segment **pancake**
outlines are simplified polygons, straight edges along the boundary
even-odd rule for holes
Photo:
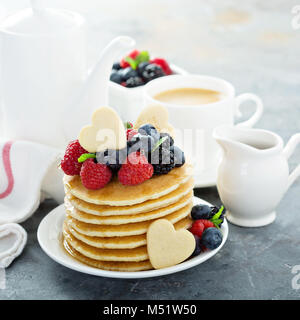
[[[66,250],[71,256],[77,260],[78,260],[83,263],[93,267],[105,270],[127,272],[141,271],[153,269],[153,268],[149,260],[142,261],[138,262],[117,262],[101,261],[89,258],[84,256],[77,251],[70,245],[68,244],[66,240],[64,240],[63,245]]]
[[[69,225],[68,224],[68,229],[71,234],[76,238],[89,245],[97,248],[108,249],[127,249],[134,248],[146,245],[147,241],[146,240],[146,233],[144,234],[131,236],[117,237],[93,237],[81,234]],[[187,229],[191,226],[192,222],[191,218],[188,217],[181,220],[174,224],[175,229],[178,230],[183,229]]]
[[[67,216],[68,223],[71,227],[82,234],[90,236],[105,237],[128,236],[134,235],[138,235],[146,233],[149,226],[154,220],[150,220],[141,222],[119,225],[96,225],[83,222],[79,221],[75,219],[70,216],[67,209],[68,218]],[[189,204],[182,208],[166,216],[163,218],[168,220],[173,224],[182,219],[186,217],[190,214],[193,203],[191,199]]]
[[[65,240],[77,251],[83,255],[89,258],[97,260],[106,261],[136,261],[134,262],[148,260],[147,245],[131,249],[106,249],[96,248],[85,243],[75,238],[69,231],[66,223],[64,223],[63,230],[63,235]]]
[[[127,206],[120,206],[122,207],[103,205],[98,205],[86,202],[75,197],[69,192],[66,194],[67,198],[71,205],[80,211],[90,214],[98,216],[126,215],[130,215],[137,214],[142,212],[146,212],[164,207],[174,203],[184,196],[192,190],[194,186],[194,181],[192,177],[186,182],[181,184],[178,188],[171,192],[159,198],[146,201],[135,205]]]
[[[182,208],[191,202],[193,195],[193,191],[190,191],[189,193],[180,199],[175,203],[163,208],[158,209],[148,212],[131,215],[111,216],[106,216],[102,217],[89,214],[83,212],[73,207],[67,199],[65,199],[65,206],[67,211],[70,216],[82,222],[99,225],[118,225],[138,222],[151,220],[161,218],[174,212]]]
[[[98,190],[90,190],[84,187],[81,182],[80,176],[64,176],[64,184],[66,191],[70,193],[77,198],[87,202],[100,205],[119,206],[125,206],[132,205],[144,202],[148,200],[159,198],[177,189],[182,184],[188,181],[192,174],[192,165],[187,163],[178,168],[175,168],[165,175],[156,175],[140,184],[133,186],[125,186],[120,183],[116,177],[103,188]]]

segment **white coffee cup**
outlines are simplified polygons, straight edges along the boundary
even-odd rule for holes
[[[233,85],[222,79],[214,77],[201,75],[173,75],[153,80],[144,86],[144,106],[153,105],[163,105],[169,110],[169,122],[176,128],[176,144],[182,147],[187,155],[193,161],[195,172],[195,185],[199,187],[204,186],[211,186],[216,184],[217,171],[217,167],[220,160],[221,150],[215,141],[212,136],[213,131],[217,126],[225,124],[234,125],[234,118],[242,115],[239,108],[242,103],[249,100],[254,102],[256,105],[255,113],[246,121],[236,124],[245,127],[251,127],[258,121],[262,114],[263,110],[263,103],[259,97],[251,93],[246,93],[236,96]],[[196,88],[207,89],[221,92],[224,96],[224,98],[216,102],[198,105],[185,105],[166,103],[155,99],[156,95],[162,92],[181,88]]]

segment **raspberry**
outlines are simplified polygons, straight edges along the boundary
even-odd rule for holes
[[[204,225],[201,221],[202,220],[196,220],[192,225],[191,229],[190,227],[190,232],[195,235],[199,237],[201,240],[202,234],[205,228]]]
[[[133,59],[135,59],[140,52],[139,51],[135,49],[136,50],[131,51],[127,56]],[[126,68],[130,66],[130,65],[126,60],[125,62],[125,58],[122,58],[120,62],[121,69],[122,68]]]
[[[138,133],[137,130],[133,129],[127,129],[126,133],[127,139],[127,141],[131,140],[133,136],[134,136]]]
[[[212,221],[205,219],[200,219],[195,221],[200,221],[204,226],[204,230],[211,227],[215,227],[214,223]]]
[[[120,182],[124,185],[136,185],[141,183],[151,178],[153,174],[153,165],[149,164],[146,157],[138,152],[133,152],[127,157],[126,162],[121,168],[118,173],[118,177]]]
[[[66,149],[66,151],[64,157],[61,162],[61,167],[65,174],[68,175],[74,176],[75,175],[79,175],[82,164],[83,163],[78,163],[78,158],[83,154],[88,152],[82,147],[81,146],[78,140],[73,140],[75,141],[70,142]]]
[[[167,75],[171,75],[173,73],[169,65],[165,59],[161,58],[157,58],[150,60],[150,63],[155,64],[161,67],[165,73]]]
[[[111,170],[106,165],[98,163],[95,163],[93,159],[87,159],[83,164],[80,173],[82,183],[87,189],[91,189],[96,190],[102,188],[111,180],[112,174]]]

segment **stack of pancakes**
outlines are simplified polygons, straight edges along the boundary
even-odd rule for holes
[[[153,269],[148,258],[146,236],[147,230],[150,224],[157,219],[164,218],[174,224],[175,229],[189,228],[192,222],[190,216],[191,209],[193,204],[193,190],[194,182],[192,176],[192,167],[187,163],[179,168],[175,168],[166,175],[155,176],[139,185],[133,186],[124,186],[115,178],[103,188],[98,190],[88,190],[82,184],[79,176],[65,176],[64,183],[66,192],[65,205],[67,215],[63,225],[64,247],[72,256],[84,263],[101,269],[119,271],[136,271]]]

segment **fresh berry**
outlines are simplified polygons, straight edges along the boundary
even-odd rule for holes
[[[195,241],[195,248],[191,256],[193,257],[199,255],[202,251],[200,239],[197,235],[194,235]]]
[[[197,236],[201,239],[203,231],[204,231],[204,227],[203,223],[199,220],[195,220],[197,221],[194,221],[191,228],[190,227],[190,232]]]
[[[174,159],[175,167],[180,167],[185,164],[185,157],[184,153],[179,147],[175,146],[171,146],[171,151],[173,151],[174,155]]]
[[[192,208],[191,215],[191,216],[193,220],[204,219],[211,219],[214,214],[212,212],[212,207],[207,205],[196,205]]]
[[[159,132],[156,129],[153,125],[149,124],[144,124],[146,125],[142,125],[138,130],[139,134],[151,136],[153,137],[155,143],[159,140],[160,136]]]
[[[120,70],[121,68],[121,67],[119,62],[115,62],[113,65],[112,69],[115,70]]]
[[[153,148],[155,144],[155,142],[152,136],[144,135],[138,133],[132,137],[130,141],[129,140],[127,144],[129,147],[129,153],[140,151],[142,150],[146,156],[150,153]]]
[[[173,73],[169,65],[165,59],[161,58],[155,58],[151,60],[150,59],[150,63],[155,64],[161,67],[163,71],[164,71],[166,75],[171,75]]]
[[[131,68],[132,67],[128,67],[124,69],[123,69],[117,72],[121,74],[122,80],[122,81],[126,82],[129,79],[134,77],[138,77],[138,75],[137,71]],[[127,84],[126,85],[127,87]]]
[[[151,153],[151,159],[150,161],[153,166],[154,170],[154,174],[160,175],[161,174],[166,174],[170,172],[175,166],[174,161],[174,153],[167,149],[160,147]]]
[[[61,162],[61,167],[63,171],[66,175],[72,175],[70,176],[78,175],[80,174],[80,170],[82,165],[83,164],[78,162],[78,158],[83,154],[88,152],[82,147],[81,146],[78,140],[77,140],[70,142],[66,149],[64,157]]]
[[[174,141],[172,137],[167,133],[160,133],[160,139],[166,137],[167,137],[162,144],[162,147],[167,148],[169,148],[174,145]]]
[[[110,76],[110,80],[116,83],[121,84],[123,80],[122,75],[123,74],[119,71],[114,70],[111,74]]]
[[[221,245],[223,236],[220,230],[216,228],[208,228],[206,229],[205,229],[202,235],[201,242],[202,245],[211,250],[215,249]]]
[[[103,152],[98,152],[96,153],[96,157],[97,163],[99,163],[107,165],[113,172],[117,172],[121,167],[122,164],[125,163],[127,155],[127,148],[123,148],[125,149],[117,150],[106,150]]]
[[[105,165],[100,163],[96,163],[93,159],[87,159],[83,164],[80,173],[81,180],[83,185],[88,189],[91,189],[96,190],[102,188],[111,180],[112,174],[112,173],[108,166]]]
[[[144,82],[141,77],[137,76],[133,76],[135,77],[131,77],[126,80],[126,87],[131,88],[138,87],[144,85]]]
[[[212,228],[216,226],[214,224],[212,221],[205,219],[200,219],[195,221],[200,221],[204,226],[204,230],[208,228]]]
[[[135,136],[138,132],[138,131],[134,129],[127,129],[126,133],[127,139],[127,141],[132,139],[134,135]]]
[[[139,52],[140,53],[139,51],[135,49],[135,50],[132,51],[126,56],[131,58],[134,59],[138,56]],[[126,68],[130,66],[130,65],[126,60],[125,62],[125,58],[122,58],[120,62],[121,69],[122,68]]]
[[[120,182],[124,185],[136,185],[141,183],[151,178],[153,174],[153,165],[149,164],[146,157],[142,154],[138,152],[133,152],[128,156],[127,161],[121,168],[118,173],[118,177]]]
[[[133,128],[133,124],[130,122],[128,121],[124,123],[124,125],[126,129],[130,129]]]
[[[145,82],[148,82],[152,80],[160,77],[165,76],[165,74],[161,67],[155,64],[148,64],[144,69],[143,74],[142,72],[142,77]]]
[[[143,73],[145,69],[150,63],[145,61],[146,62],[141,62],[138,66],[137,71],[139,75],[139,76],[143,77]]]

